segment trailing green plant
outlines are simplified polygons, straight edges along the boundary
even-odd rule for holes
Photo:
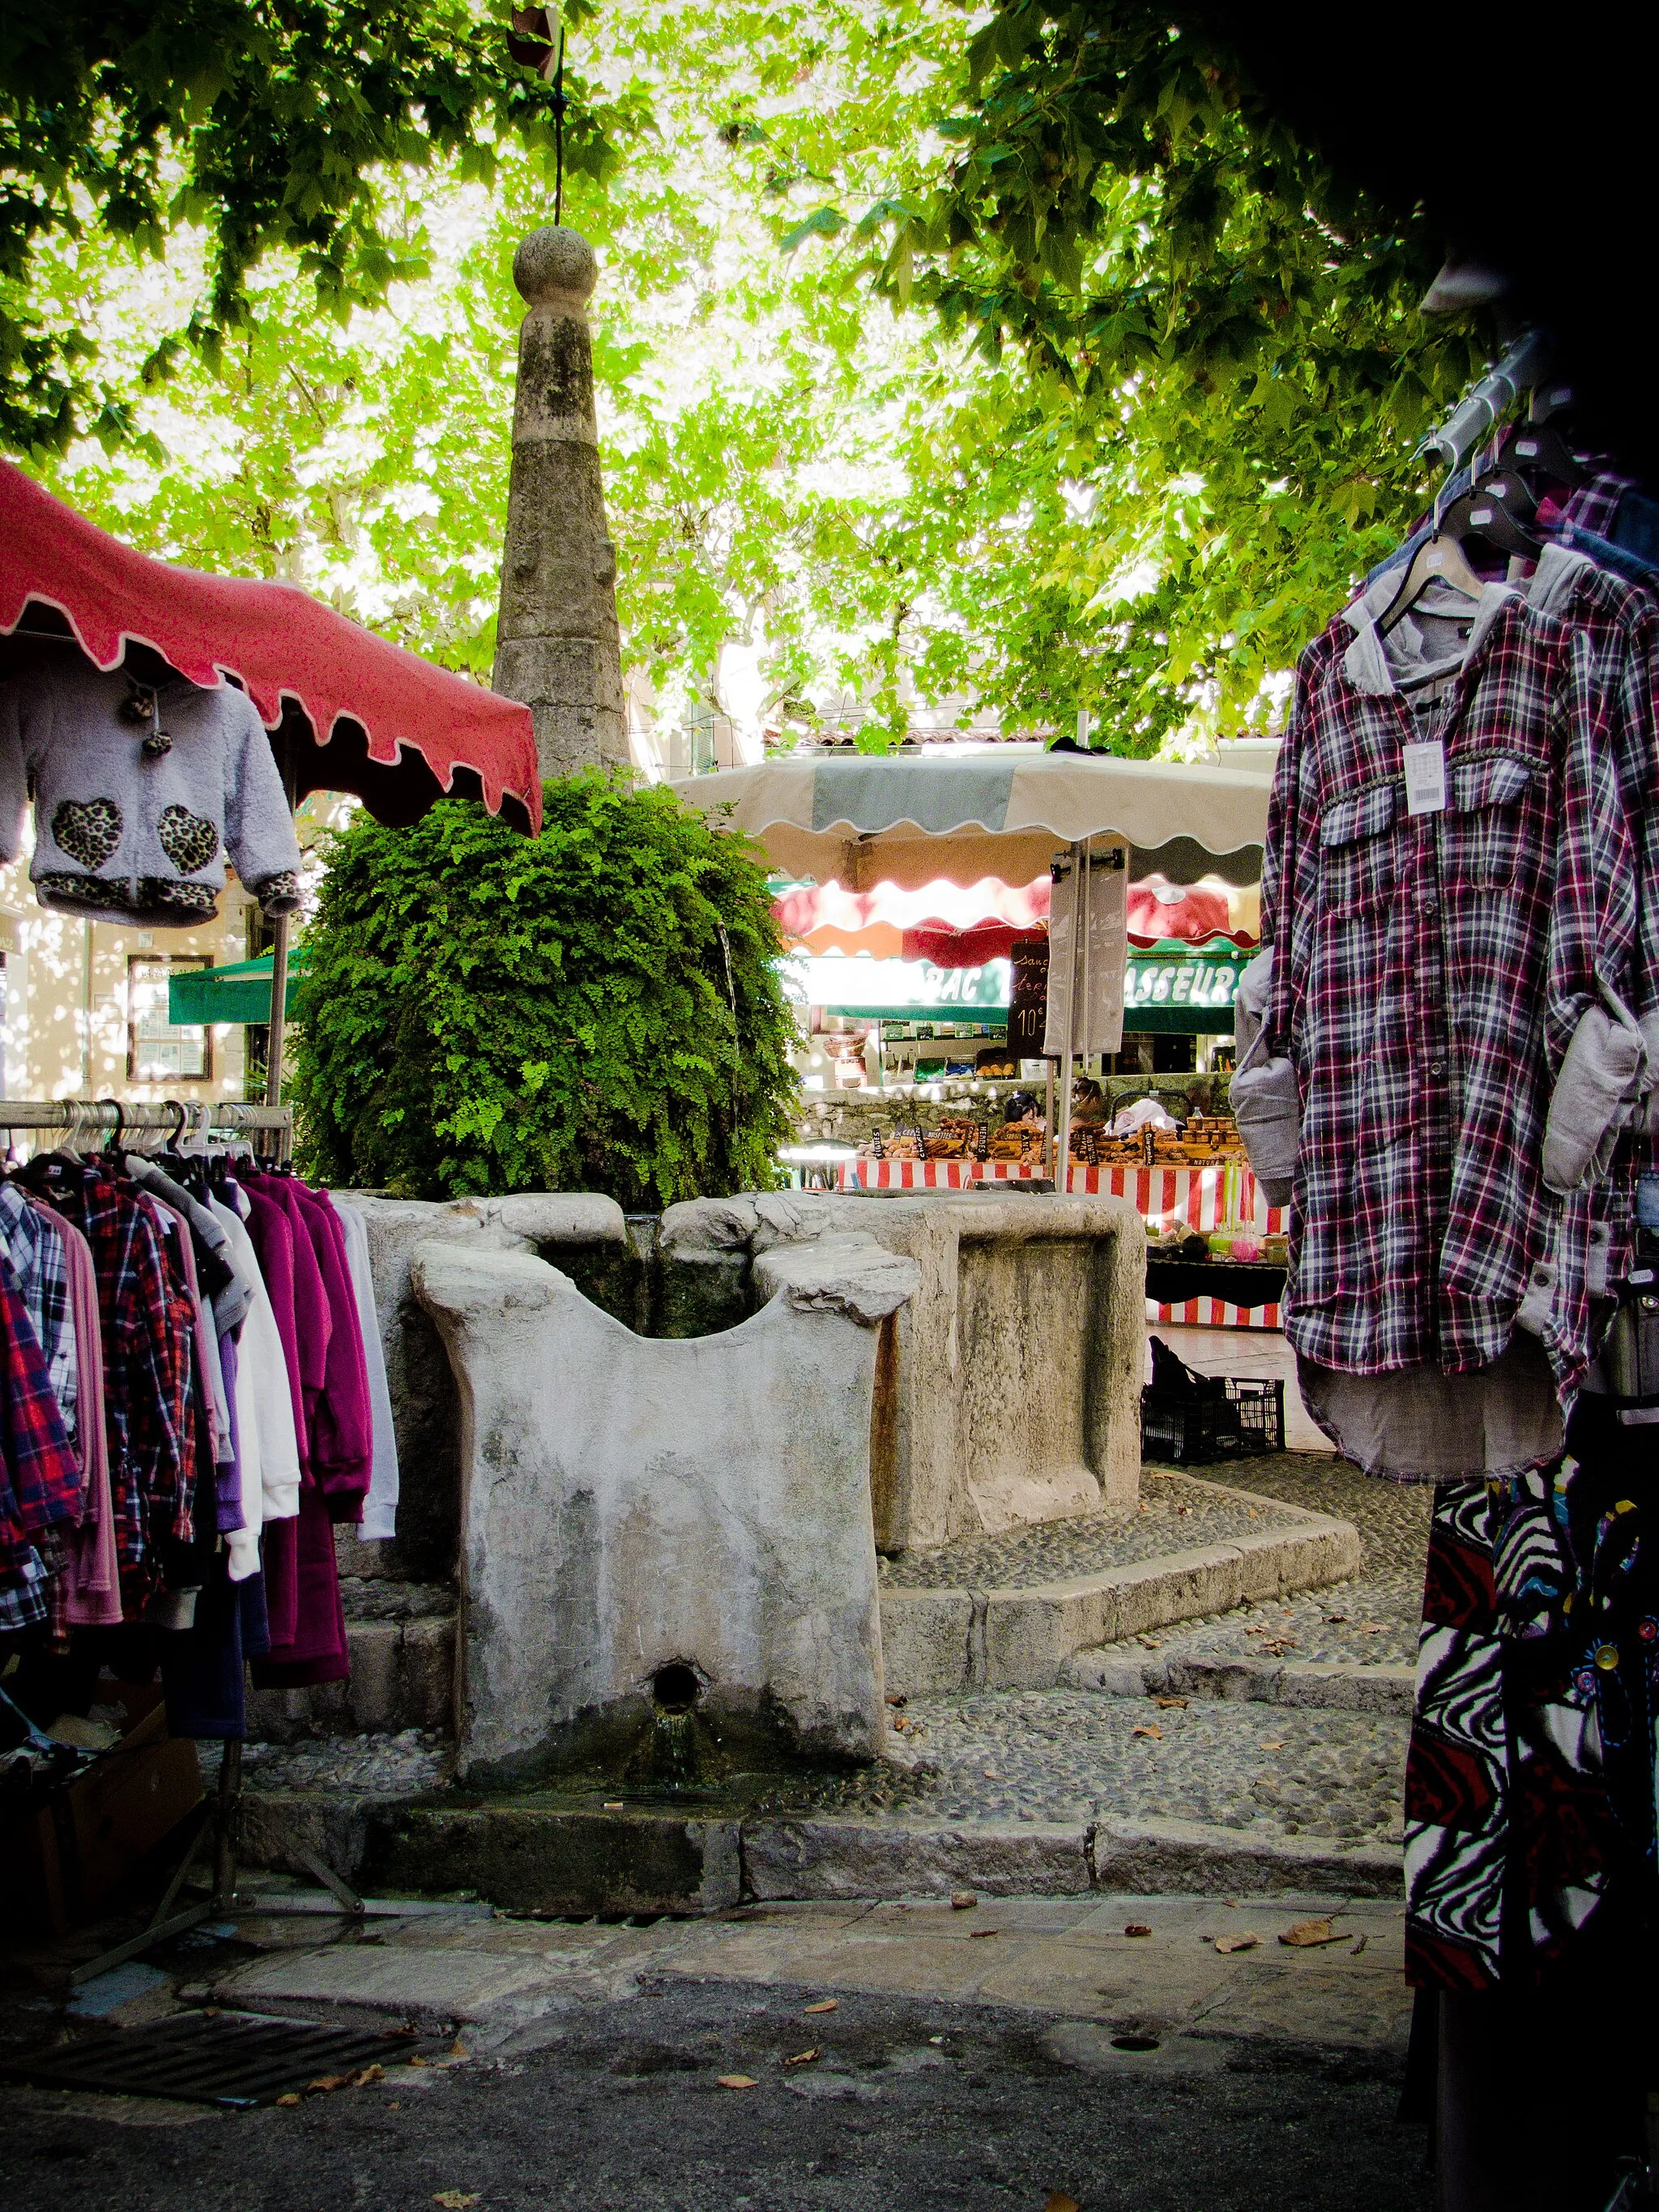
[[[362,814],[332,839],[317,911],[305,934],[308,975],[293,1081],[302,1168],[325,1181],[428,1198],[573,1188],[608,1193],[632,1210],[773,1184],[775,1148],[787,1137],[797,1080],[787,1056],[793,1025],[774,963],[781,948],[763,873],[744,840],[715,830],[668,792],[593,770],[547,784],[542,835],[530,840],[466,801],[441,801],[411,829],[387,829]]]

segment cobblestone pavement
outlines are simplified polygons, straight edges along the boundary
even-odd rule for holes
[[[1245,1472],[1232,1463],[1227,1469],[1206,1469],[1206,1480],[1149,1469],[1145,1471],[1139,1510],[1099,1514],[1022,1527],[1000,1534],[962,1539],[939,1551],[883,1562],[883,1585],[896,1588],[969,1587],[981,1589],[1036,1585],[1137,1563],[1150,1558],[1293,1525],[1291,1516],[1274,1509],[1302,1501],[1261,1495],[1251,1503],[1216,1487],[1221,1482],[1244,1487]]]
[[[399,1734],[319,1737],[288,1743],[248,1743],[243,1753],[244,1773],[250,1786],[259,1790],[310,1789],[398,1792],[427,1790],[447,1780],[453,1756],[446,1738],[434,1732],[409,1729]],[[219,1771],[221,1746],[204,1741],[198,1745],[204,1778],[210,1787]]]
[[[1351,1522],[1359,1529],[1363,1547],[1361,1572],[1353,1579],[1265,1605],[1248,1604],[1223,1614],[1185,1623],[1109,1648],[1133,1656],[1146,1650],[1175,1656],[1259,1656],[1377,1665],[1414,1666],[1432,1492],[1425,1486],[1396,1485],[1369,1478],[1340,1458],[1299,1453],[1274,1455],[1232,1468],[1228,1479],[1272,1500],[1324,1512]],[[1156,1470],[1147,1468],[1142,1477],[1149,1488],[1160,1488]],[[1206,1469],[1212,1479],[1222,1480],[1221,1469]]]
[[[806,1803],[857,1814],[901,1814],[920,1819],[1069,1820],[1112,1816],[1181,1819],[1257,1833],[1265,1839],[1307,1833],[1346,1841],[1400,1842],[1400,1808],[1407,1723],[1394,1716],[1274,1707],[1267,1704],[1103,1697],[1090,1691],[986,1691],[909,1701],[908,1737],[925,1765],[911,1774],[883,1766],[769,1794],[757,1810]]]

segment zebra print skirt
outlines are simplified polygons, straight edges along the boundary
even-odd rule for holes
[[[1405,1797],[1407,1979],[1420,1988],[1468,1990],[1534,1984],[1610,1906],[1622,1923],[1652,1929],[1659,1920],[1656,1870],[1656,1716],[1659,1714],[1659,1537],[1644,1528],[1659,1504],[1659,1443],[1652,1429],[1623,1429],[1609,1401],[1583,1396],[1569,1427],[1567,1451],[1551,1467],[1518,1477],[1453,1483],[1438,1491],[1431,1524]]]

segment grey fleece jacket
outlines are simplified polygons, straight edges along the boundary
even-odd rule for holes
[[[187,927],[216,913],[227,850],[243,882],[270,914],[288,911],[298,905],[300,854],[280,775],[259,714],[245,694],[229,684],[208,690],[176,678],[159,691],[160,722],[171,744],[154,744],[149,718],[134,721],[121,712],[133,688],[122,673],[102,674],[68,653],[0,690],[0,862],[19,852],[25,805],[33,799],[37,836],[30,877],[41,905],[99,919]]]

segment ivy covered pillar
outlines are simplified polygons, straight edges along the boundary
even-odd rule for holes
[[[587,240],[568,227],[546,227],[525,238],[514,256],[514,278],[527,305],[520,339],[509,501],[501,579],[494,689],[530,706],[542,775],[559,777],[591,763],[626,763],[629,752],[615,594],[616,559],[606,524],[597,440],[587,302],[598,277],[596,258]]]

